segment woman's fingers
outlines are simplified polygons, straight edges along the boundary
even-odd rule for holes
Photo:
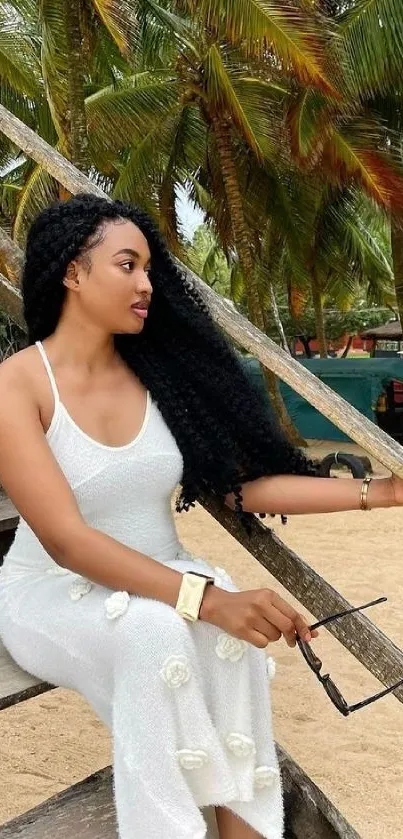
[[[278,627],[275,619],[272,621],[262,616],[256,616],[252,626],[251,630],[265,636],[267,639],[266,643],[278,641],[282,635],[282,630]]]
[[[267,634],[262,633],[258,631],[251,629],[248,634],[248,641],[255,646],[259,648],[265,648],[272,641],[276,641],[281,637],[281,633],[278,633],[278,637],[272,637],[267,637]],[[272,626],[273,633],[271,631],[269,635],[273,634],[275,636],[276,632],[275,628]]]
[[[318,637],[310,630],[306,619],[289,604],[274,591],[271,599],[273,610],[274,608],[281,617],[281,625],[274,621],[276,625],[278,625],[285,637],[287,642],[290,646],[295,646],[296,641],[295,636],[296,632],[304,641],[310,641],[312,637]],[[272,620],[271,614],[267,619]]]
[[[279,629],[279,630],[284,637],[288,646],[295,647],[296,639],[296,626],[292,619],[286,616],[273,606],[270,610],[270,616],[266,619]]]

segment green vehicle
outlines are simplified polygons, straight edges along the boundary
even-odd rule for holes
[[[299,362],[369,419],[382,428],[398,442],[403,443],[403,360],[399,358],[381,358],[337,359],[304,359]],[[319,439],[339,441],[351,441],[348,437],[288,385],[281,383],[281,391],[290,416],[303,437],[307,439]],[[255,381],[265,400],[267,400],[265,387],[258,362],[252,356],[244,356],[241,361],[248,373]]]

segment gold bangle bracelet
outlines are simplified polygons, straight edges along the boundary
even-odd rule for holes
[[[368,506],[368,500],[367,500],[369,485],[372,480],[371,476],[366,476],[363,480],[361,488],[360,497],[360,510],[366,511],[370,509]]]

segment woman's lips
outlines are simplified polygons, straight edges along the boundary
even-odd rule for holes
[[[139,317],[143,319],[147,318],[148,314],[148,309],[139,307],[132,306],[131,308],[133,312],[135,312]]]

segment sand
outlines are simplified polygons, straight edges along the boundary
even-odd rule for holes
[[[403,807],[402,737],[403,709],[395,697],[388,697],[346,719],[337,713],[302,659],[298,650],[291,650],[281,641],[268,647],[277,664],[277,673],[272,685],[276,737],[340,809],[364,839],[400,839],[402,831],[400,824]],[[7,821],[111,762],[111,746],[108,732],[85,701],[72,691],[58,689],[0,713],[0,823]],[[399,647],[403,647],[403,569],[401,552],[402,510],[392,509],[338,514],[292,517],[285,528],[276,520],[273,525],[281,537],[349,600],[356,605],[382,595],[388,596],[388,602],[369,611],[370,617]],[[182,541],[191,549],[227,569],[240,588],[272,587],[298,606],[269,573],[199,507],[176,517]],[[349,702],[358,701],[382,687],[327,631],[323,630],[315,647]],[[323,443],[319,450],[322,456],[335,448]],[[357,446],[342,444],[342,450],[359,451]],[[373,463],[377,474],[386,474],[379,464]]]

